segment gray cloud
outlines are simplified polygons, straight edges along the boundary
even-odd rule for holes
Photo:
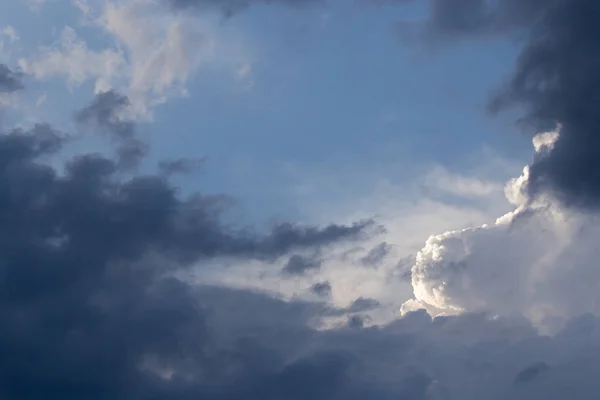
[[[507,84],[495,98],[492,107],[499,110],[516,105],[526,110],[525,121],[537,129],[552,129],[558,123],[562,124],[561,134],[553,148],[533,161],[530,170],[528,193],[534,198],[543,192],[551,192],[567,205],[588,208],[597,208],[600,204],[600,136],[598,132],[600,125],[600,73],[600,28],[597,23],[600,17],[600,3],[582,0],[556,1],[544,2],[543,13],[533,26],[518,60],[516,68]]]
[[[531,165],[528,192],[533,200],[542,193],[552,192],[566,205],[596,209],[600,203],[600,138],[597,132],[600,125],[599,101],[600,85],[600,29],[597,22],[600,17],[600,4],[586,0],[533,0],[529,1],[509,0],[492,1],[480,0],[432,0],[429,4],[429,18],[423,23],[400,25],[404,36],[435,42],[502,35],[516,38],[522,46],[516,65],[505,85],[495,92],[489,107],[494,113],[514,106],[526,112],[521,121],[534,131],[554,129],[557,123],[562,124],[561,135],[553,149],[536,158]]]
[[[315,257],[309,257],[295,254],[297,255],[292,255],[284,266],[282,270],[283,274],[296,275],[302,275],[308,272],[320,269],[323,262]]]
[[[319,296],[328,296],[331,292],[332,288],[330,283],[328,282],[317,282],[311,286],[311,292]]]
[[[337,368],[343,376],[345,365],[306,355],[306,361],[282,360],[284,354],[263,348],[265,343],[246,342],[243,336],[232,336],[233,342],[216,343],[228,333],[216,336],[210,303],[216,292],[201,291],[173,277],[176,272],[186,268],[201,268],[203,261],[220,257],[244,259],[275,259],[296,251],[315,250],[341,240],[355,240],[368,235],[373,222],[361,222],[351,226],[331,225],[322,228],[301,226],[291,223],[279,224],[264,235],[222,223],[220,216],[224,197],[196,194],[182,199],[168,179],[161,175],[136,175],[127,179],[119,173],[121,161],[94,154],[80,154],[69,161],[61,174],[43,161],[60,151],[68,137],[46,125],[37,125],[30,129],[15,129],[0,136],[0,327],[0,397],[15,400],[34,398],[139,399],[244,398],[267,391],[262,398],[274,398],[299,384],[302,375],[318,378],[323,368]],[[118,146],[137,136],[133,124],[119,120],[115,111],[127,101],[115,93],[104,93],[75,116],[81,126],[103,130],[119,139]],[[309,331],[302,317],[310,306],[274,304],[294,314],[296,335]],[[238,293],[239,306],[254,304],[257,308],[267,300]],[[283,379],[290,381],[272,393],[268,391]],[[250,309],[255,323],[260,323],[259,309]],[[218,298],[225,303],[229,294]]]
[[[96,130],[108,134],[115,144],[117,144],[117,153],[120,167],[128,168],[135,167],[146,155],[148,151],[148,147],[142,140],[137,137],[136,124],[132,121],[126,119],[124,115],[130,105],[129,99],[125,96],[111,89],[110,91],[99,93],[90,105],[78,111],[75,115],[75,121],[79,124],[81,128]]]
[[[13,92],[24,89],[23,78],[23,74],[17,72],[13,72],[8,66],[4,64],[0,64],[0,93],[8,93]]]
[[[371,310],[380,306],[380,304],[377,300],[370,298],[366,298],[360,297],[351,304],[345,311],[352,313],[357,312],[361,312]]]
[[[429,0],[426,21],[415,23],[399,23],[399,30],[406,39],[437,43],[466,38],[512,37],[523,45],[515,68],[506,84],[494,94],[489,108],[495,112],[511,107],[517,107],[527,112],[521,120],[534,130],[553,129],[557,122],[562,123],[562,133],[554,148],[532,163],[528,191],[532,199],[543,193],[553,192],[564,204],[587,208],[596,208],[600,203],[600,142],[596,133],[600,120],[598,111],[600,82],[597,72],[600,66],[600,37],[597,21],[600,17],[600,6],[590,0],[495,0]],[[217,8],[229,14],[258,3],[272,4],[306,5],[317,1],[283,0],[234,0],[230,1],[196,0],[165,0],[175,9],[204,9]],[[372,4],[405,4],[411,0],[367,0]]]
[[[168,176],[176,174],[187,174],[192,172],[200,168],[204,163],[206,159],[204,158],[196,159],[181,158],[173,160],[168,160],[159,162],[158,168],[161,173]]]
[[[378,245],[374,247],[361,259],[361,263],[367,266],[379,266],[381,263],[390,252],[393,247],[386,242],[383,242]]]
[[[544,362],[539,362],[529,366],[518,372],[516,376],[514,381],[516,384],[520,384],[525,383],[531,381],[535,379],[551,368]]]
[[[59,151],[67,138],[47,125],[38,125],[29,130],[14,130],[0,137],[0,354],[0,397],[15,400],[38,398],[133,399],[317,399],[411,399],[564,399],[564,387],[572,398],[593,398],[600,388],[596,377],[600,369],[600,321],[588,315],[572,322],[555,337],[542,337],[523,322],[477,315],[431,318],[423,312],[411,313],[387,326],[363,328],[363,316],[352,316],[344,328],[325,330],[312,328],[317,320],[339,315],[317,304],[280,300],[248,291],[198,286],[173,278],[176,272],[189,267],[201,268],[205,260],[220,257],[271,259],[362,236],[372,224],[318,228],[281,224],[263,236],[222,224],[219,214],[221,197],[197,195],[182,199],[165,176],[145,175],[122,179],[117,161],[97,155],[79,155],[70,161],[62,175],[41,160]],[[377,305],[366,298],[355,304],[360,310]],[[535,374],[537,362],[553,366],[550,370]]]
[[[514,0],[502,0],[498,1],[480,0],[458,0],[450,2],[442,0],[428,0],[428,14],[426,22],[413,24],[405,23],[400,24],[401,32],[409,38],[429,41],[452,40],[463,37],[484,36],[512,33],[516,30],[528,28],[543,12],[545,7],[555,1],[535,0],[524,1]],[[383,0],[378,3],[400,4],[407,3],[412,0]]]
[[[370,221],[319,228],[283,223],[263,235],[228,225],[221,220],[222,197],[197,194],[183,199],[165,175],[139,175],[125,179],[118,174],[123,158],[139,160],[139,156],[117,154],[117,160],[97,155],[82,154],[70,160],[63,175],[41,161],[59,151],[67,138],[47,125],[37,125],[30,130],[16,129],[0,137],[0,363],[0,398],[20,400],[41,398],[213,400],[340,399],[429,399],[551,400],[595,398],[600,390],[600,354],[600,321],[594,316],[582,316],[553,337],[540,336],[525,322],[472,314],[432,319],[423,312],[412,313],[386,326],[363,329],[363,317],[352,316],[345,327],[331,330],[313,329],[313,323],[332,314],[318,305],[294,301],[283,301],[247,291],[195,286],[172,277],[183,268],[201,268],[205,260],[219,257],[269,259],[288,257],[295,251],[312,251],[341,241],[361,239],[378,228]],[[120,95],[103,94],[76,116],[80,125],[113,135],[119,149],[137,136],[134,126],[117,115],[126,102]],[[530,122],[544,123],[542,108],[530,110]],[[570,191],[548,178],[552,189],[581,198],[581,193]],[[542,160],[551,159],[560,148],[573,146],[572,139],[565,139]],[[525,102],[522,97],[508,95],[517,89],[509,84],[506,104]],[[331,291],[330,283],[312,286],[315,293]],[[480,27],[470,21],[462,31],[482,32]],[[360,310],[376,305],[365,298],[356,305]],[[576,136],[566,123],[565,136]],[[534,99],[545,105],[546,93]],[[593,121],[586,108],[581,115]],[[540,83],[539,91],[550,90]]]

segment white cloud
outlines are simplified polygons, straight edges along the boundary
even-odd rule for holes
[[[461,197],[472,198],[489,196],[497,192],[502,192],[503,186],[496,182],[491,182],[477,178],[451,172],[441,166],[436,166],[427,173],[424,179],[424,183],[425,187],[445,193]]]
[[[0,35],[7,37],[11,43],[13,43],[19,40],[19,36],[15,30],[11,25],[8,25],[0,29]]]
[[[188,79],[203,61],[211,57],[214,45],[209,26],[202,26],[198,21],[188,19],[184,17],[158,16],[155,10],[148,8],[142,3],[133,3],[124,5],[107,4],[99,23],[125,48],[128,57],[130,70],[129,93],[134,103],[159,102],[173,90],[183,90]],[[145,96],[150,96],[151,100],[141,101]]]
[[[294,175],[299,187],[294,194],[298,202],[315,213],[315,222],[335,221],[346,222],[374,216],[386,226],[387,233],[356,245],[336,246],[318,255],[322,266],[301,276],[282,276],[280,271],[287,260],[279,260],[275,263],[252,263],[202,271],[202,279],[215,283],[255,290],[264,290],[284,298],[315,299],[310,290],[312,284],[328,281],[331,286],[330,304],[344,308],[360,297],[377,299],[383,305],[372,315],[374,324],[392,320],[400,313],[424,307],[434,315],[482,312],[514,318],[526,318],[544,332],[554,332],[570,319],[586,313],[600,314],[600,293],[597,289],[600,273],[595,261],[600,254],[595,242],[600,233],[600,220],[595,216],[562,208],[551,196],[531,203],[526,194],[528,167],[524,168],[521,176],[510,180],[503,190],[498,181],[485,175],[457,173],[438,167],[428,171],[411,183],[392,183],[380,170],[373,173],[380,178],[371,180],[359,172],[338,167],[330,176],[324,168],[318,174],[304,170],[306,176]],[[385,240],[392,248],[375,265],[367,266],[360,262],[374,248]],[[534,145],[536,151],[544,151],[557,137],[556,132],[535,136]],[[452,200],[428,196],[432,193],[452,193]],[[414,262],[404,261],[416,254]],[[404,276],[408,268],[412,277]],[[345,172],[353,178],[346,181]]]
[[[112,88],[117,89],[130,96],[134,113],[139,116],[148,115],[153,107],[164,102],[167,98],[187,94],[186,85],[201,65],[214,65],[229,64],[237,79],[250,80],[251,70],[243,53],[233,55],[228,53],[226,40],[216,38],[214,21],[202,18],[169,13],[156,2],[149,0],[127,0],[112,2],[93,2],[78,0],[75,4],[83,15],[86,28],[97,29],[109,43],[105,47],[92,46],[71,27],[65,27],[56,44],[39,48],[38,54],[34,57],[21,59],[19,63],[22,69],[40,79],[58,76],[64,76],[71,87],[90,81],[94,81],[96,93]]]
[[[386,232],[359,243],[340,244],[324,249],[318,255],[310,254],[305,255],[322,261],[320,267],[299,275],[285,275],[280,272],[288,259],[281,259],[274,262],[257,262],[233,263],[226,268],[220,263],[211,268],[202,267],[195,277],[201,281],[232,287],[264,291],[285,299],[324,300],[334,307],[346,308],[359,298],[370,298],[378,301],[382,306],[364,313],[372,319],[368,323],[378,324],[388,322],[397,318],[404,303],[414,296],[410,278],[411,260],[431,233],[493,221],[498,214],[511,208],[503,196],[502,184],[474,171],[474,176],[453,172],[437,166],[408,182],[394,182],[384,177],[393,176],[395,167],[389,166],[384,170],[367,171],[342,167],[336,164],[331,169],[320,166],[315,171],[287,166],[291,181],[297,182],[293,197],[306,210],[312,212],[308,219],[318,224],[336,221],[343,223],[374,217],[385,225]],[[324,299],[312,294],[311,286],[327,281],[331,286],[330,296]],[[454,197],[449,203],[442,198],[428,197],[431,192],[445,192],[452,190]],[[378,250],[385,249],[378,258],[372,255]],[[458,190],[447,185],[458,182]],[[442,176],[448,179],[443,182],[438,178]],[[388,245],[379,247],[384,241]],[[369,257],[373,262],[365,262]]]
[[[600,293],[597,289],[600,273],[596,261],[600,255],[596,242],[600,232],[600,221],[597,216],[562,208],[550,195],[530,205],[524,189],[528,178],[528,166],[521,176],[510,181],[506,188],[507,199],[518,208],[497,219],[497,223],[431,236],[418,254],[412,273],[412,281],[415,297],[423,306],[437,312],[461,312],[484,311],[500,315],[526,317],[541,329],[549,331],[559,328],[564,321],[585,313],[600,315]],[[537,135],[533,141],[536,152],[552,145],[558,132]]]
[[[19,40],[19,36],[15,29],[11,25],[7,25],[0,28],[0,62],[7,63],[11,59],[13,47]]]
[[[126,64],[122,53],[115,49],[106,49],[98,51],[91,50],[83,40],[79,38],[75,30],[70,27],[64,27],[59,39],[55,45],[40,48],[38,56],[31,60],[23,59],[19,60],[19,66],[27,73],[41,79],[53,76],[65,76],[70,86],[80,85],[88,80],[94,80],[96,91],[108,90],[114,83],[125,74]]]

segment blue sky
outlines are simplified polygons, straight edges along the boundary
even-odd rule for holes
[[[140,126],[152,146],[151,161],[172,157],[208,157],[202,172],[182,180],[184,187],[231,194],[244,206],[243,216],[254,223],[270,218],[313,218],[295,194],[295,186],[313,184],[319,176],[354,173],[356,178],[346,175],[344,199],[336,198],[327,187],[316,188],[312,200],[323,202],[353,201],[351,196],[374,190],[373,180],[382,176],[399,186],[412,184],[435,163],[457,173],[464,173],[492,154],[522,164],[530,155],[527,135],[517,133],[510,116],[491,117],[484,112],[490,88],[499,83],[515,58],[510,41],[486,41],[455,45],[452,51],[424,49],[401,42],[393,27],[400,20],[418,20],[424,17],[425,8],[414,4],[400,7],[369,7],[351,2],[340,1],[298,9],[258,6],[225,21],[217,15],[202,16],[202,22],[214,42],[212,59],[189,68],[183,84],[169,83],[188,92],[186,96],[171,92],[162,104],[150,106],[139,119],[151,119]],[[20,40],[4,44],[8,64],[17,65],[19,60],[39,58],[40,46],[59,46],[64,27],[71,27],[90,52],[120,48],[127,53],[127,45],[100,26],[86,23],[82,11],[68,0],[44,2],[33,8],[26,2],[3,2],[0,11],[0,25],[13,27]],[[94,90],[93,72],[69,85],[67,75],[54,71],[30,80],[31,89],[27,96],[29,118],[69,123],[69,112],[88,101]],[[88,2],[93,12],[101,13],[100,3]],[[495,179],[506,179],[508,171],[496,171]],[[33,108],[43,94],[45,101]]]

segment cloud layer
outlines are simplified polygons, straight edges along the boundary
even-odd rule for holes
[[[127,104],[127,99],[114,92],[100,93],[90,105],[75,114],[81,129],[106,130],[117,139],[117,160],[95,154],[81,154],[68,161],[63,174],[44,162],[58,152],[70,138],[47,125],[36,125],[28,129],[13,129],[0,136],[0,217],[2,221],[0,236],[1,257],[0,304],[0,352],[4,361],[0,376],[0,396],[13,399],[35,398],[39,396],[93,398],[197,398],[200,394],[220,398],[213,390],[226,390],[228,381],[239,366],[248,374],[255,369],[242,366],[245,362],[260,363],[251,356],[214,348],[214,326],[207,325],[208,311],[202,309],[204,301],[197,289],[175,278],[177,272],[220,258],[274,260],[294,251],[318,250],[340,241],[357,239],[368,236],[372,221],[360,222],[350,226],[304,227],[282,222],[263,235],[221,222],[222,197],[196,194],[180,199],[175,188],[163,175],[138,175],[128,178],[118,172],[123,159],[122,146],[136,139],[134,124],[117,119],[118,109]]]
[[[174,83],[186,81],[198,60],[182,65],[175,60],[190,54],[187,39],[197,39],[195,26],[168,19],[165,39],[147,40],[156,33],[150,19],[139,20],[139,7],[105,7],[99,23],[127,46],[127,58],[119,51],[92,52],[68,29],[58,48],[47,48],[39,58],[20,62],[25,71],[37,77],[66,73],[74,84],[94,78],[97,92],[91,103],[74,113],[78,130],[109,136],[115,147],[115,157],[81,153],[67,161],[63,172],[49,165],[71,137],[46,124],[4,130],[0,143],[0,397],[14,400],[43,398],[126,399],[438,399],[594,399],[600,389],[600,319],[597,262],[598,145],[595,138],[597,77],[596,20],[600,7],[584,0],[503,1],[463,0],[431,0],[430,17],[415,33],[429,40],[522,33],[525,46],[512,77],[492,102],[494,110],[516,105],[526,108],[525,121],[536,128],[559,124],[559,130],[534,137],[535,159],[506,188],[506,197],[516,208],[494,223],[432,236],[416,256],[396,263],[395,245],[371,219],[346,225],[304,226],[284,221],[261,233],[225,222],[223,197],[198,193],[183,197],[170,179],[171,173],[188,170],[189,164],[178,160],[159,164],[160,174],[137,174],[135,168],[148,152],[130,112],[141,104],[111,88],[125,76],[127,93],[161,97]],[[458,178],[436,169],[425,183],[448,194],[482,198],[499,189],[478,180]],[[273,278],[283,299],[238,284],[207,277],[226,268],[244,282],[256,271],[260,283]],[[175,9],[220,7],[228,15],[260,1],[169,1]],[[415,297],[378,325],[379,313],[389,313],[391,293],[409,278]],[[23,89],[23,76],[1,64],[0,92],[9,93]],[[296,285],[313,296],[310,300],[282,286]],[[263,2],[301,4],[284,0]]]

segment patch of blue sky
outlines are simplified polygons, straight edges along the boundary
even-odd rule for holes
[[[307,9],[300,13],[278,8],[259,7],[224,23],[233,24],[251,36],[259,54],[258,61],[253,67],[254,85],[250,91],[223,90],[224,82],[201,72],[190,85],[191,98],[176,101],[159,108],[154,126],[149,126],[158,156],[166,154],[199,154],[213,157],[201,181],[203,186],[233,194],[271,214],[276,211],[289,212],[295,192],[288,189],[298,183],[288,171],[306,171],[302,179],[311,180],[311,173],[345,174],[349,171],[356,171],[355,190],[361,192],[369,184],[361,179],[366,171],[386,171],[390,180],[398,184],[413,180],[432,162],[460,171],[481,160],[483,148],[491,148],[501,156],[522,160],[528,157],[528,145],[515,145],[529,141],[528,137],[516,135],[511,116],[490,117],[484,113],[489,87],[501,81],[503,73],[513,61],[514,53],[510,43],[490,42],[459,46],[451,52],[417,53],[401,43],[392,31],[393,23],[403,17],[415,18],[418,9],[404,15],[401,8],[386,8],[390,14],[363,7],[348,7],[347,3],[325,9]],[[515,152],[515,147],[524,149],[522,153]]]

